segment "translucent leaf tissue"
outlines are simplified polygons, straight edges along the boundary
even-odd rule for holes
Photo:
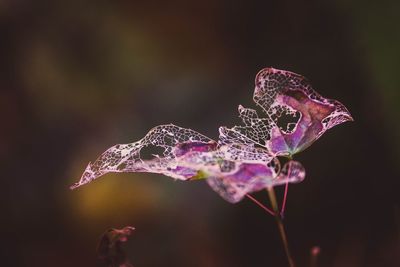
[[[70,187],[73,189],[88,183],[109,172],[146,172],[157,173],[184,181],[203,179],[222,197],[233,204],[244,198],[247,194],[278,185],[301,182],[305,176],[305,171],[301,163],[290,159],[293,155],[306,149],[326,131],[334,126],[353,119],[346,107],[336,100],[324,98],[316,92],[305,78],[292,72],[269,68],[265,68],[258,73],[255,80],[254,101],[262,110],[265,116],[259,116],[256,110],[239,106],[238,111],[243,124],[231,128],[219,127],[219,140],[213,140],[195,131],[170,124],[157,126],[152,129],[139,141],[132,143],[115,145],[106,150],[97,160],[87,166],[79,182]],[[290,158],[282,167],[278,156]],[[147,151],[159,152],[148,155]]]

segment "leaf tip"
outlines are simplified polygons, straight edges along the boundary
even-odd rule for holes
[[[70,186],[70,190],[74,190],[79,187],[90,182],[94,179],[93,174],[93,172],[91,168],[92,166],[91,162],[90,161],[85,170],[81,176],[80,180],[74,184]]]

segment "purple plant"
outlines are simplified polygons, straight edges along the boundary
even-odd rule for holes
[[[303,181],[306,172],[300,162],[292,160],[293,155],[306,149],[326,131],[336,125],[353,120],[347,109],[338,101],[325,98],[318,94],[304,77],[295,73],[271,68],[266,68],[257,73],[253,101],[264,111],[264,117],[259,117],[256,110],[239,106],[238,111],[244,125],[219,128],[219,139],[215,141],[195,131],[170,124],[157,126],[149,131],[145,137],[134,143],[116,145],[106,150],[94,163],[89,163],[79,182],[70,187],[73,189],[88,183],[109,172],[148,172],[161,174],[183,181],[205,179],[212,189],[229,202],[236,203],[247,196],[276,217],[290,266],[295,266],[290,255],[281,218],[285,207],[288,184]],[[268,191],[273,211],[267,208],[253,198],[249,194],[264,189]],[[286,185],[284,198],[281,210],[279,210],[273,187],[278,185]],[[289,160],[281,167],[279,156],[287,157]],[[162,149],[161,153],[155,150]],[[149,150],[151,155],[147,156]]]
[[[230,143],[216,142],[194,131],[173,125],[162,125],[154,128],[140,141],[130,144],[122,144],[113,146],[106,151],[93,163],[89,163],[79,182],[71,187],[75,188],[89,182],[109,172],[146,172],[159,173],[180,180],[189,180],[206,179],[212,188],[228,201],[234,203],[240,201],[246,194],[261,190],[265,188],[290,182],[298,182],[304,179],[304,170],[299,162],[288,161],[281,172],[280,161],[264,148],[258,148],[251,143],[247,144],[234,142]],[[141,153],[142,149],[154,146],[164,148],[161,155],[153,154],[151,159],[144,160]]]

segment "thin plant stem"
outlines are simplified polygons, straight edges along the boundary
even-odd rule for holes
[[[286,203],[287,199],[287,196],[289,183],[287,180],[285,187],[283,200],[281,209],[280,214],[281,217],[283,218],[285,210]]]
[[[282,218],[283,218],[285,210],[287,200],[287,196],[289,184],[289,181],[287,181],[285,185],[284,194],[284,196],[281,209],[280,213],[281,217]],[[289,160],[292,160],[292,156],[290,154],[288,157]],[[289,168],[288,173],[290,173],[290,169]]]
[[[291,256],[287,239],[286,234],[282,220],[281,216],[280,215],[278,206],[275,193],[273,187],[268,187],[267,190],[271,204],[272,208],[273,209],[275,214],[275,218],[280,234],[284,247],[286,256],[290,267],[295,267],[295,264]]]
[[[267,212],[273,216],[275,216],[275,213],[271,210],[265,206],[260,202],[250,195],[248,194],[246,194],[247,197],[260,207]]]

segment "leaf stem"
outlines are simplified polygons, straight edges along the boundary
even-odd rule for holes
[[[275,213],[271,210],[265,206],[260,202],[253,197],[249,194],[246,194],[247,197],[260,207],[268,213],[273,216],[275,216]]]
[[[281,218],[285,217],[284,216],[285,209],[287,198],[288,190],[289,182],[287,181],[285,185],[284,194],[284,196],[281,209],[280,214]]]
[[[284,247],[286,256],[290,267],[295,267],[295,264],[291,256],[284,226],[280,214],[277,202],[275,192],[273,188],[274,187],[268,187],[267,190],[271,204],[272,208],[273,209],[275,214],[275,218],[280,234]]]

